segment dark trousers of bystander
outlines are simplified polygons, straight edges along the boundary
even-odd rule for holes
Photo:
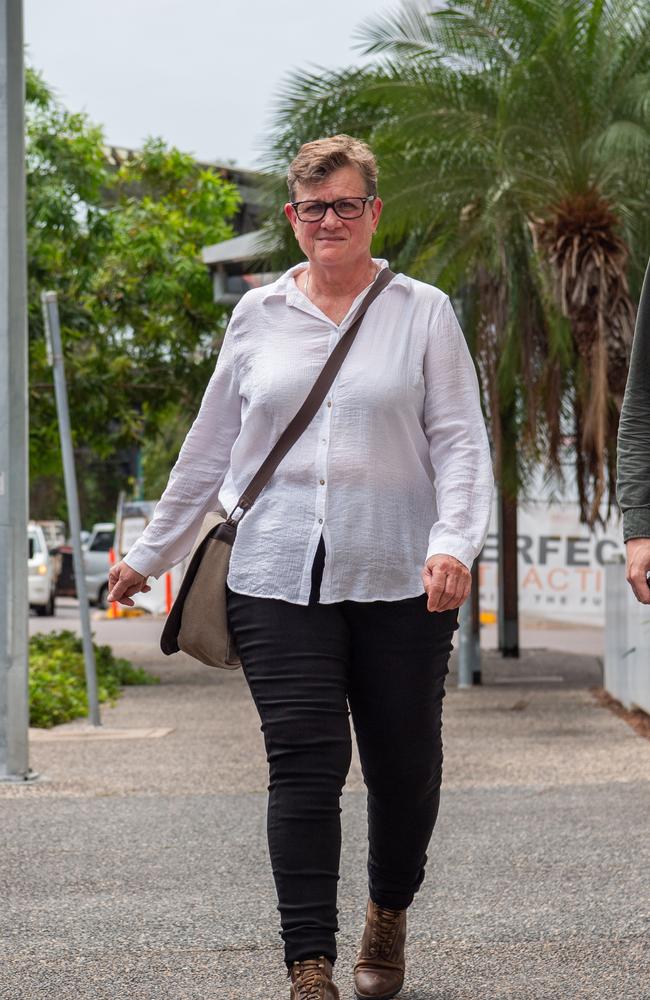
[[[442,768],[442,702],[457,612],[428,613],[425,595],[397,601],[317,603],[325,549],[321,543],[315,565],[309,606],[228,592],[228,613],[240,652],[244,673],[261,719],[270,773],[267,830],[287,963],[321,955],[336,961],[337,889],[341,845],[340,798],[351,760],[351,714],[368,794],[369,895],[377,905],[393,909],[408,908],[423,880],[428,846],[438,813]]]

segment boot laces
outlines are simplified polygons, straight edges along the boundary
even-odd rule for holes
[[[324,966],[322,959],[309,959],[293,963],[293,969],[299,969],[293,984],[297,987],[299,1000],[322,1000],[323,993],[321,988],[325,985]]]
[[[375,911],[375,920],[373,921],[370,945],[370,955],[388,957],[392,947],[401,912],[377,907]]]

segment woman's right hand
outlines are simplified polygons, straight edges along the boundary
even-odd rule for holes
[[[133,595],[139,592],[146,593],[152,589],[146,582],[147,577],[137,572],[122,560],[111,568],[109,575],[109,592],[106,599],[110,602],[116,602],[128,606],[134,606]]]

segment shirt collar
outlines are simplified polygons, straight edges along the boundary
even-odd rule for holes
[[[298,298],[302,298],[302,294],[295,283],[294,275],[307,266],[307,261],[303,261],[288,269],[272,284],[268,288],[262,299],[263,304],[272,297],[285,297],[288,305],[295,304]],[[402,273],[396,275],[391,284],[407,287],[407,277]],[[388,261],[382,258],[371,258],[381,271],[389,266]]]

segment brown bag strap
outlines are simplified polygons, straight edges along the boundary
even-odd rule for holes
[[[380,271],[373,284],[360,304],[353,321],[332,351],[304,403],[279,438],[269,454],[249,483],[227,521],[233,521],[233,516],[239,507],[245,513],[253,504],[262,490],[267,484],[281,461],[306,429],[318,411],[324,400],[353,343],[367,309],[375,299],[392,280],[396,276],[388,267]],[[234,523],[241,521],[242,514]]]

